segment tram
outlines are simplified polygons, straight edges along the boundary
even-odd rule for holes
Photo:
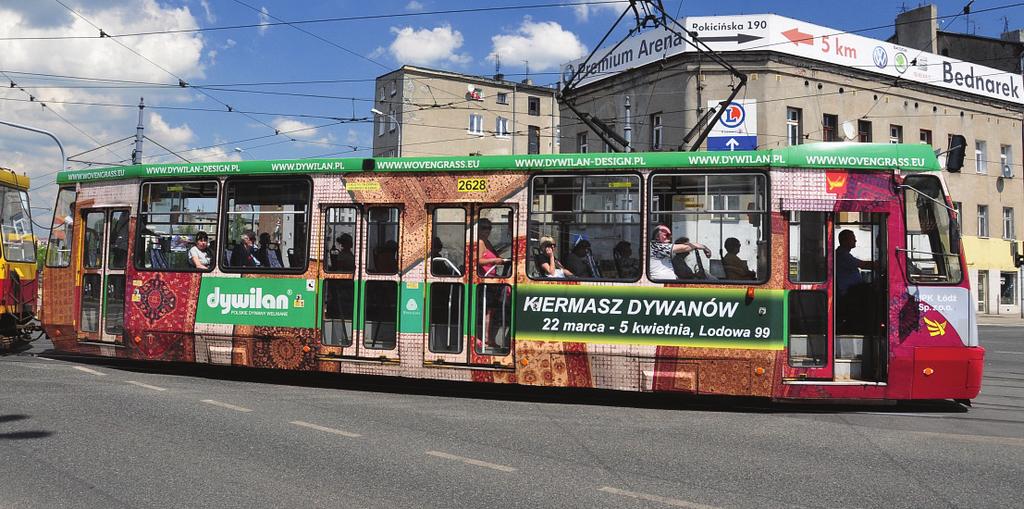
[[[925,145],[823,143],[760,151],[293,160],[149,165],[61,172],[44,279],[42,326],[59,351],[121,358],[476,382],[820,400],[972,399],[979,393],[983,362],[956,218],[934,153]]]
[[[20,175],[9,169],[0,168],[0,351],[8,349],[17,344],[28,341],[34,329],[33,321],[36,312],[38,286],[35,236],[33,232],[28,192],[30,181],[27,175]]]

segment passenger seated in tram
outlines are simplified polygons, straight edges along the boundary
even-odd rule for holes
[[[431,263],[431,274],[437,276],[461,276],[462,274],[458,267],[442,253],[443,248],[443,244],[440,238],[435,236],[432,240],[432,244],[430,257]]]
[[[255,254],[256,233],[251,230],[246,230],[241,236],[238,243],[231,252],[230,263],[231,267],[255,267],[261,265]]]
[[[208,234],[204,231],[199,231],[195,237],[195,244],[188,250],[188,262],[193,267],[202,270],[206,270],[210,268],[210,258],[208,253],[209,243]]]
[[[374,259],[375,263],[375,272],[383,274],[394,274],[398,272],[398,245],[396,241],[392,240],[388,240],[378,249]]]
[[[672,234],[671,230],[666,224],[658,224],[654,230],[650,246],[649,272],[652,280],[670,280],[692,278],[693,276],[684,277],[677,272],[677,267],[682,271],[681,264],[689,267],[685,262],[685,256],[678,257],[678,261],[673,259],[676,254],[687,254],[695,250],[702,250],[709,259],[711,255],[711,249],[701,243],[691,243],[688,238],[682,237],[675,243],[671,242]],[[695,274],[695,270],[689,269],[690,274]]]
[[[726,253],[721,260],[726,279],[735,280],[751,280],[756,278],[755,272],[751,271],[746,261],[737,256],[741,246],[740,241],[734,237],[730,237],[725,240],[724,245]]]
[[[262,232],[259,237],[259,245],[255,252],[255,256],[263,267],[278,268],[282,267],[280,254],[279,250],[273,247],[270,234],[266,232]]]
[[[339,247],[332,251],[332,258],[335,262],[335,269],[344,272],[350,272],[354,271],[355,265],[355,260],[352,248],[354,243],[351,234],[344,233],[335,240]]]
[[[613,257],[619,278],[624,279],[634,279],[640,275],[640,267],[639,260],[632,256],[632,252],[631,243],[627,241],[620,241],[613,249]]]
[[[555,253],[557,246],[551,237],[545,236],[540,238],[539,249],[539,253],[535,255],[534,261],[539,277],[558,278],[572,277],[575,274],[570,270],[566,269],[556,258]]]
[[[595,273],[591,251],[591,245],[589,241],[581,237],[577,240],[572,249],[566,256],[566,260],[565,264],[570,273],[579,278],[595,278]]]

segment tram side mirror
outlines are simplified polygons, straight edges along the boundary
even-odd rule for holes
[[[1019,268],[1019,267],[1024,266],[1024,257],[1019,252],[1019,247],[1017,241],[1010,241],[1010,250],[1011,258],[1015,266]]]
[[[963,135],[952,135],[949,139],[949,145],[947,151],[945,169],[951,172],[958,172],[962,169],[965,157],[966,139]]]

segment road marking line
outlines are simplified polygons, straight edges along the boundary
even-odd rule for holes
[[[902,417],[914,417],[929,418],[944,419],[949,417],[945,415],[934,415],[914,413],[904,412],[869,412],[865,411],[863,412],[855,412],[856,414],[863,415],[895,416]]]
[[[92,369],[80,366],[75,366],[74,369],[91,374],[99,376],[106,376],[106,374]]]
[[[597,490],[604,492],[644,500],[662,503],[668,505],[678,507],[682,507],[694,509],[716,509],[716,506],[712,506],[654,495],[629,491],[605,486]]]
[[[226,403],[221,402],[214,400],[206,399],[208,400],[201,400],[201,402],[216,406],[234,410],[241,412],[252,412],[252,410],[247,408],[233,405]]]
[[[486,462],[454,455],[438,451],[426,451],[426,454],[433,456],[451,460],[459,461],[468,464],[488,468],[505,472],[514,472],[518,469],[512,467],[496,464]]]
[[[936,432],[916,431],[910,431],[909,433],[939,438],[945,438],[973,442],[990,443],[1004,445],[1008,445],[1024,447],[1024,438],[1004,437],[995,436],[975,435],[957,434]]]
[[[1007,354],[1018,355],[1024,355],[1024,352],[1006,351],[992,351],[991,353]]]
[[[360,437],[363,435],[342,430],[322,426],[302,421],[290,421],[291,424],[316,430],[339,435],[354,438]]]
[[[147,384],[141,382],[133,381],[127,381],[127,383],[141,387],[150,389],[158,391],[165,391],[168,389],[160,387]]]

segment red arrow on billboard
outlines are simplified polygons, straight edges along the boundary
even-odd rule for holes
[[[796,45],[805,44],[814,46],[813,38],[815,37],[812,34],[800,32],[797,27],[781,33],[784,36]]]

